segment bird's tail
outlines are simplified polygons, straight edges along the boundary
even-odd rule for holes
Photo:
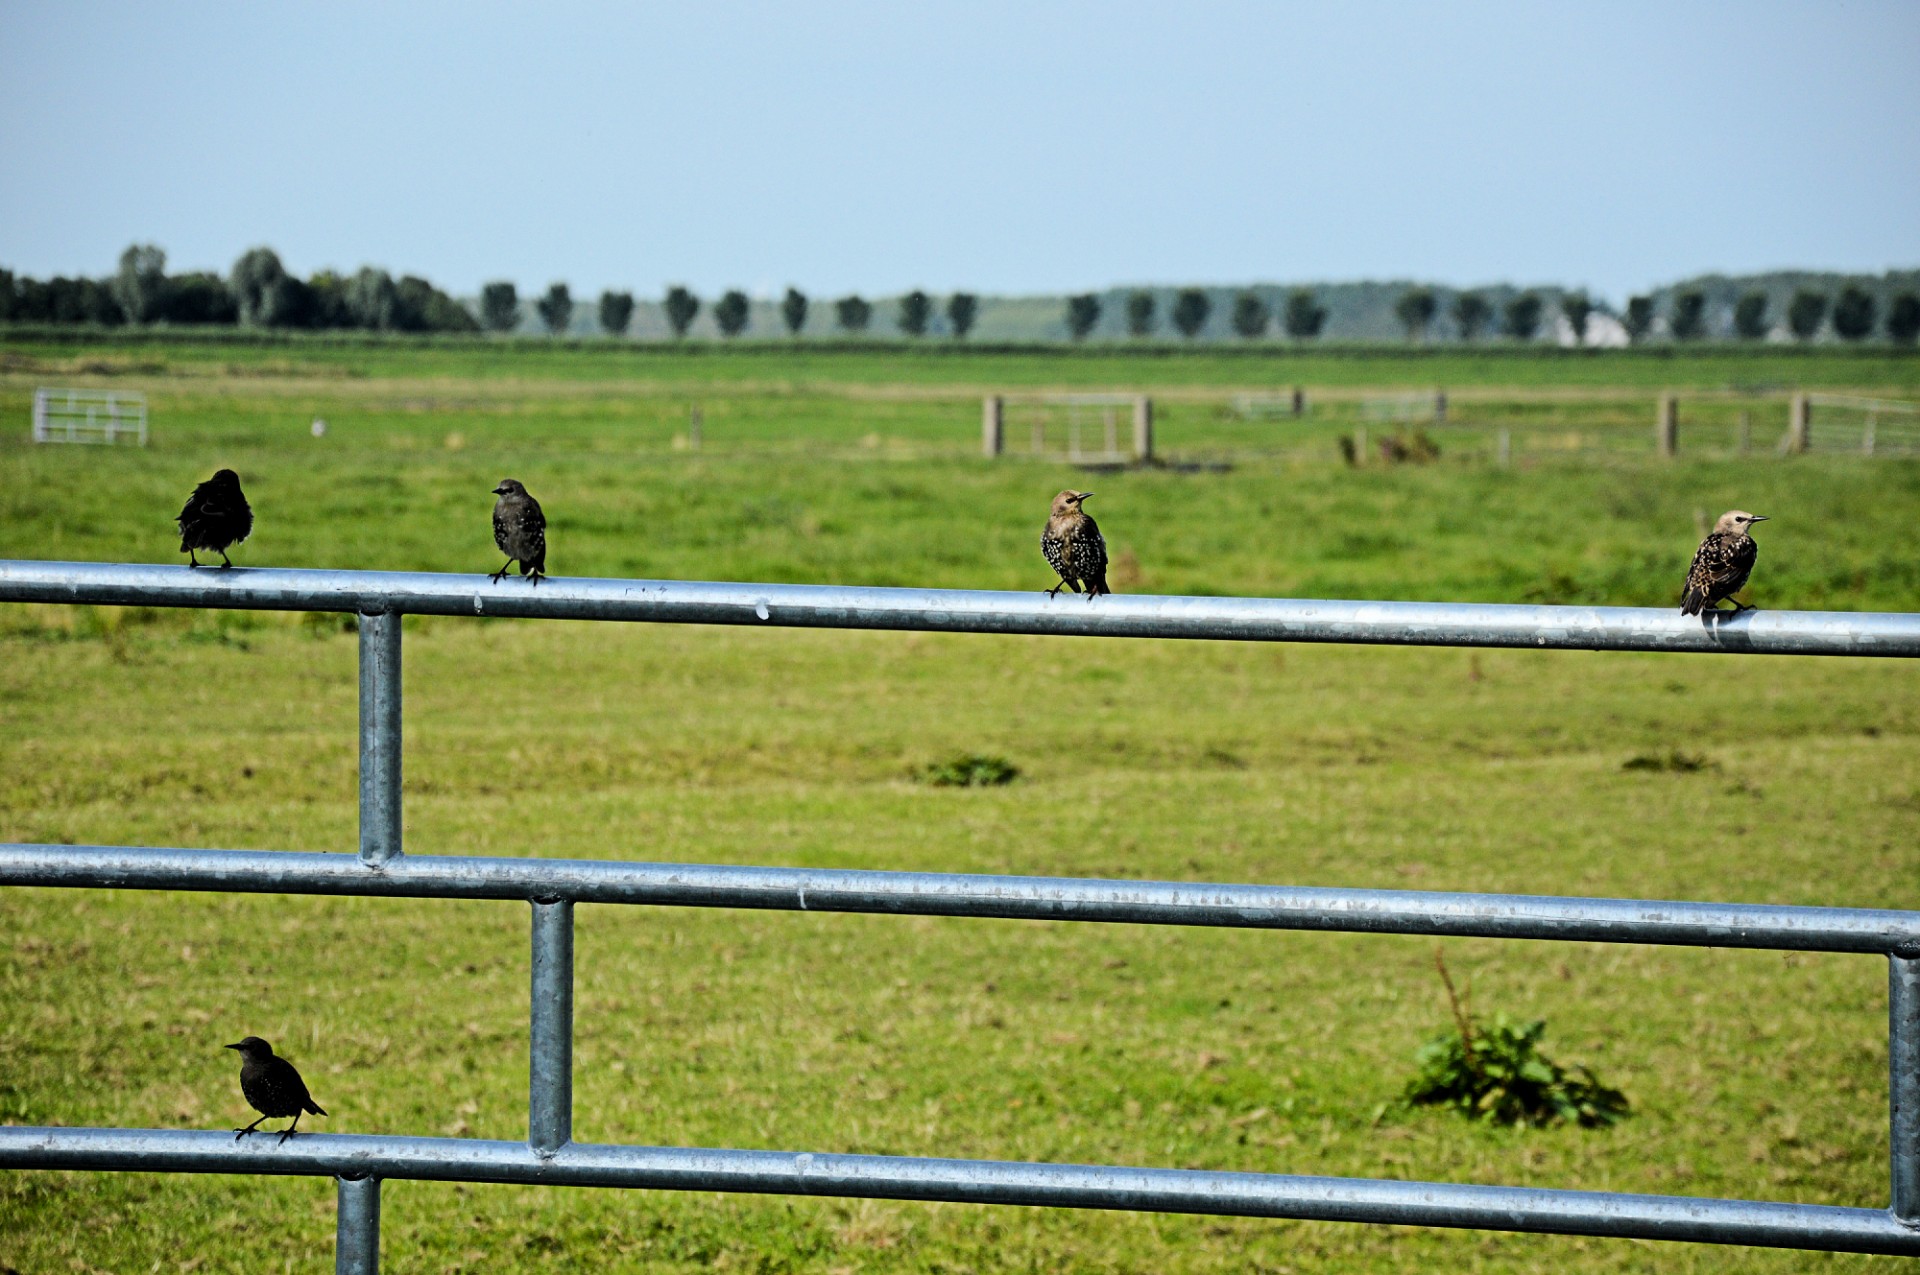
[[[1698,615],[1706,604],[1706,596],[1703,590],[1691,588],[1685,592],[1681,604],[1681,613],[1686,616]]]
[[[328,1113],[309,1098],[305,1104],[305,1110],[311,1114],[322,1115],[327,1115]]]
[[[1105,577],[1103,575],[1098,578],[1087,582],[1086,592],[1090,598],[1101,595],[1111,595],[1111,590],[1107,584]]]

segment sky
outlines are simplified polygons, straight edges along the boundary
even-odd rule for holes
[[[158,243],[174,269],[226,269],[246,248],[267,243],[297,272],[377,265],[471,295],[488,279],[657,294],[670,284],[752,291],[1053,293],[1119,285],[1409,279],[1465,286],[1505,281],[1585,286],[1610,300],[1694,273],[1800,268],[1871,272],[1920,264],[1920,3],[1231,3],[1109,3],[787,4],[392,3],[115,3],[0,0],[0,266],[31,275],[108,274],[129,243]]]

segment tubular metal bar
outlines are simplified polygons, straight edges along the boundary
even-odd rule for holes
[[[573,1011],[573,902],[565,900],[533,900],[532,917],[529,1144],[539,1156],[550,1156],[571,1142]]]
[[[380,1178],[368,1174],[355,1177],[339,1176],[337,1184],[336,1275],[378,1275],[381,1195]]]
[[[408,855],[373,872],[352,855],[303,852],[235,851],[0,844],[0,885],[485,899],[570,900],[578,902],[1379,933],[1920,955],[1920,911],[1488,894],[736,866]]]
[[[522,581],[447,574],[246,568],[203,573],[168,565],[0,561],[0,601],[577,619],[760,626],[1416,645],[1920,657],[1920,614],[1763,611],[1683,617],[1676,607],[1628,608],[1158,596],[1046,597],[1038,578],[1031,593],[580,578],[543,580],[537,589]]]
[[[1890,1020],[1891,1212],[1896,1219],[1920,1233],[1920,958],[1895,955],[1890,960]]]
[[[0,1168],[315,1175],[371,1174],[381,1178],[794,1195],[1144,1211],[1540,1232],[1920,1256],[1920,1232],[1903,1226],[1885,1210],[1699,1198],[1325,1177],[1014,1162],[687,1148],[625,1147],[572,1143],[545,1157],[523,1143],[466,1139],[303,1134],[283,1146],[238,1144],[221,1132],[0,1127]]]
[[[359,616],[360,858],[371,866],[383,865],[402,854],[402,616],[392,611]]]

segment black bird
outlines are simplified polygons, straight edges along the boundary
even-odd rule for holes
[[[248,1103],[263,1114],[249,1126],[236,1130],[236,1141],[252,1132],[264,1119],[292,1117],[293,1123],[280,1133],[280,1144],[295,1133],[300,1115],[305,1112],[321,1115],[328,1114],[314,1102],[301,1076],[291,1063],[275,1055],[270,1044],[261,1038],[249,1036],[237,1043],[223,1046],[240,1052],[243,1059],[240,1078],[242,1092]]]
[[[241,489],[237,474],[230,469],[220,469],[208,480],[197,485],[176,520],[180,527],[181,537],[180,551],[189,553],[191,567],[199,566],[195,550],[221,553],[225,568],[233,566],[226,553],[228,546],[245,541],[253,528],[253,513]]]
[[[1048,592],[1053,597],[1062,586],[1079,593],[1083,584],[1089,601],[1096,595],[1111,593],[1105,578],[1108,560],[1105,542],[1094,519],[1084,513],[1080,505],[1093,493],[1064,490],[1054,498],[1049,519],[1043,531],[1041,546],[1048,562],[1060,577],[1061,582]]]
[[[517,480],[506,478],[493,490],[499,497],[493,512],[494,537],[498,547],[507,557],[507,561],[491,578],[497,583],[515,561],[519,562],[521,576],[531,576],[535,587],[543,575],[546,549],[546,521],[540,505]]]
[[[1707,609],[1717,610],[1719,603],[1745,587],[1757,557],[1757,546],[1748,533],[1752,524],[1769,519],[1738,510],[1724,513],[1696,551],[1686,578],[1681,605],[1682,615],[1696,615]],[[1734,599],[1735,615],[1747,608]]]

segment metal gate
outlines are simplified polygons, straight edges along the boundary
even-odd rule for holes
[[[1685,617],[1669,609],[1125,596],[1086,601],[997,592],[586,579],[494,584],[482,576],[27,562],[0,562],[0,601],[338,612],[360,615],[360,845],[358,854],[0,844],[0,885],[525,900],[531,905],[529,1138],[526,1142],[307,1133],[284,1145],[237,1145],[226,1131],[0,1127],[0,1168],[334,1176],[338,1181],[337,1272],[376,1271],[382,1178],[811,1195],[1132,1210],[1453,1227],[1920,1255],[1920,912],[1508,895],[412,855],[401,847],[401,618],[403,613],[796,627],[1487,647],[1920,657],[1920,614],[1763,612]],[[577,903],[770,909],[1658,944],[1880,954],[1890,961],[1890,1205],[1886,1209],[1386,1180],[905,1157],[579,1144],[571,1139],[573,909]]]

